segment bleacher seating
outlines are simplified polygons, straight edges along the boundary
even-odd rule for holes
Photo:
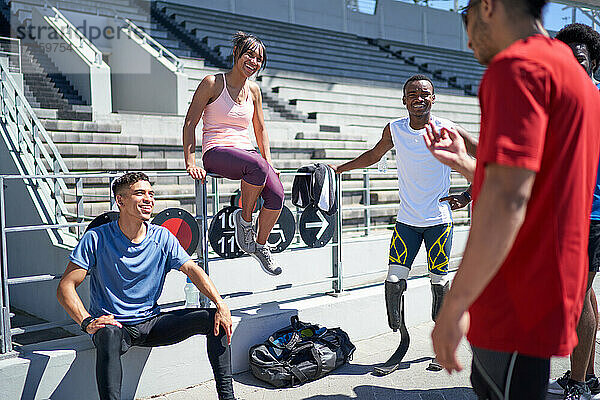
[[[382,48],[395,56],[403,59],[410,63],[418,66],[423,70],[428,72],[434,76],[449,81],[452,86],[462,88],[468,94],[476,95],[479,83],[483,74],[485,67],[478,63],[471,52],[467,52],[430,46],[425,46],[408,43],[385,40],[375,40],[374,42]]]
[[[231,53],[231,36],[238,30],[243,30],[257,35],[266,43],[268,55],[267,68],[278,69],[323,75],[329,75],[378,81],[393,82],[402,82],[412,75],[419,72],[419,68],[387,53],[363,39],[355,35],[337,32],[217,11],[179,5],[163,2],[157,2],[152,4],[155,10],[153,15],[161,14],[169,21],[180,29],[180,33],[187,33],[191,41],[204,44],[207,49],[212,52],[212,57],[221,60],[212,66],[223,67],[230,64],[227,60]],[[448,82],[436,79],[436,84],[439,88],[448,87]]]
[[[234,31],[243,30],[259,35],[266,43],[269,58],[268,67],[257,79],[263,93],[263,107],[275,168],[294,169],[312,162],[339,164],[357,156],[372,146],[379,138],[386,123],[407,113],[401,99],[403,82],[410,76],[434,65],[418,47],[391,45],[387,48],[354,35],[295,25],[157,1],[152,11],[153,18],[142,25],[157,40],[183,60],[189,81],[189,99],[204,75],[217,73],[230,64],[230,36]],[[72,172],[140,170],[155,171],[184,170],[180,137],[183,117],[151,116],[168,131],[161,134],[142,134],[143,130],[124,132],[120,123],[127,115],[115,116],[107,121],[76,122],[58,114],[41,113],[44,123]],[[444,60],[453,66],[434,76],[437,98],[433,113],[457,122],[471,132],[478,132],[479,111],[476,99],[449,85],[449,71],[469,71],[472,57],[467,53],[448,51]],[[158,194],[157,211],[174,206],[192,209],[193,184],[190,178],[165,178],[155,181]],[[89,218],[109,209],[108,182],[99,180],[85,187],[85,193],[92,195],[86,202],[84,213]],[[378,188],[371,195],[371,204],[395,204],[397,200],[395,176],[372,178]],[[364,202],[362,174],[349,174],[345,183],[346,188],[356,190],[344,193],[344,202],[349,205]],[[375,222],[389,222],[395,211],[391,208],[372,211]],[[351,211],[343,216],[348,223],[363,218],[362,211]],[[233,191],[239,186],[236,182],[223,182],[221,193]],[[67,198],[71,211],[75,211],[75,197]],[[455,185],[465,185],[465,180],[453,175]],[[284,178],[284,187],[290,191],[292,178]],[[392,151],[388,156],[388,166],[393,167]],[[478,69],[469,72],[476,76]]]

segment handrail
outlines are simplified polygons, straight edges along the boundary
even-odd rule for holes
[[[21,73],[22,64],[21,60],[22,58],[21,54],[21,50],[20,39],[0,36],[0,42],[8,42],[10,47],[8,51],[0,50],[0,55],[8,56],[9,60],[16,55],[18,67],[15,69],[10,69],[14,67],[12,67],[9,62],[9,68],[10,72],[17,73]],[[16,43],[16,47],[17,51],[11,51],[13,44],[11,43]]]
[[[166,48],[160,43],[150,36],[150,35],[127,18],[123,19],[127,25],[127,29],[132,33],[137,35],[140,40],[144,43],[154,47],[154,48],[158,53],[158,57],[161,58],[161,57],[172,63],[175,68],[178,72],[183,72],[184,68],[184,64],[182,60]]]
[[[48,215],[52,215],[54,222],[65,221],[64,216],[67,212],[67,208],[60,195],[56,197],[56,192],[63,192],[68,189],[62,177],[53,181],[46,177],[49,173],[47,166],[52,169],[52,173],[69,173],[68,167],[50,136],[26,99],[23,92],[14,80],[5,66],[0,63],[0,116],[3,120],[5,126],[2,132],[12,136],[11,140],[15,147],[13,150],[17,153],[28,155],[29,160],[25,161],[26,157],[21,157],[26,171],[32,175],[39,175],[38,179],[46,183],[45,190],[38,191],[50,203],[55,199],[55,210],[49,210]]]
[[[7,248],[1,244],[7,243],[6,236],[14,232],[24,232],[42,230],[54,230],[72,228],[83,229],[89,222],[69,222],[53,224],[7,226],[4,216],[4,183],[10,180],[29,180],[45,178],[60,179],[74,179],[79,180],[87,178],[108,178],[108,188],[114,179],[123,172],[83,173],[73,173],[0,175],[0,250],[3,254],[0,266],[0,306],[3,310],[0,314],[0,354],[10,352],[12,348],[11,335],[47,329],[51,327],[72,325],[71,320],[59,321],[51,321],[22,328],[10,328],[10,304],[8,300],[8,286],[24,285],[36,282],[56,281],[61,278],[60,274],[43,273],[35,275],[21,276],[9,278]],[[385,272],[384,270],[370,271],[351,274],[344,274],[342,263],[342,247],[358,241],[363,242],[369,230],[375,228],[367,223],[363,226],[355,227],[344,227],[342,213],[356,209],[342,204],[342,179],[340,174],[336,178],[336,194],[339,208],[335,218],[336,228],[332,242],[325,246],[332,251],[332,275],[301,283],[288,284],[265,289],[252,290],[243,295],[250,296],[264,293],[330,283],[334,292],[342,292],[345,288],[343,280]],[[221,259],[211,254],[205,234],[208,220],[214,217],[218,203],[213,204],[212,217],[208,212],[207,206],[209,194],[207,188],[207,182],[202,183],[196,181],[195,197],[196,201],[196,219],[201,227],[202,237],[197,249],[198,262],[208,274],[208,262]],[[188,176],[186,171],[155,172],[147,172],[148,177]],[[388,175],[395,174],[394,169],[385,172],[363,169],[348,174],[362,174],[366,177],[372,175]],[[293,176],[310,174],[290,170],[281,172],[281,175]],[[353,235],[342,237],[342,233],[354,233],[363,230],[367,231],[360,238]],[[220,175],[209,174],[207,179],[219,179]],[[218,196],[218,188],[213,184],[213,196]],[[359,207],[368,210],[379,205]],[[79,190],[83,190],[83,184],[76,184]],[[394,203],[383,207],[396,207]],[[378,225],[378,229],[389,225]],[[223,295],[232,296],[238,292]],[[369,184],[369,180],[365,180],[365,185]],[[299,250],[297,246],[292,251]]]
[[[102,52],[82,33],[55,7],[51,7],[51,10],[55,13],[54,17],[46,17],[57,29],[58,32],[62,33],[62,36],[69,41],[72,42],[71,33],[73,33],[79,40],[78,48],[78,52],[84,57],[93,65],[98,67],[103,64],[102,56]],[[94,54],[93,59],[81,49],[85,48]],[[63,27],[59,26],[59,21],[64,25]],[[66,26],[66,32],[64,29]]]

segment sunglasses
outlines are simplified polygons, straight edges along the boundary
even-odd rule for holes
[[[471,0],[468,5],[465,6],[460,12],[465,29],[467,28],[468,20],[468,13],[469,9],[470,9],[482,1],[480,0]]]

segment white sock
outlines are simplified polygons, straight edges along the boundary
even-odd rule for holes
[[[392,283],[395,283],[402,279],[407,280],[410,270],[410,269],[404,266],[395,264],[390,264],[388,267],[388,274],[385,280]]]

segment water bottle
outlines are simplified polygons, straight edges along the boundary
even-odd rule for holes
[[[378,161],[377,165],[378,171],[382,173],[386,173],[387,171],[387,160],[385,155]]]
[[[185,308],[199,308],[200,306],[199,296],[199,292],[195,285],[191,281],[188,277],[185,287],[184,285],[185,301]]]

